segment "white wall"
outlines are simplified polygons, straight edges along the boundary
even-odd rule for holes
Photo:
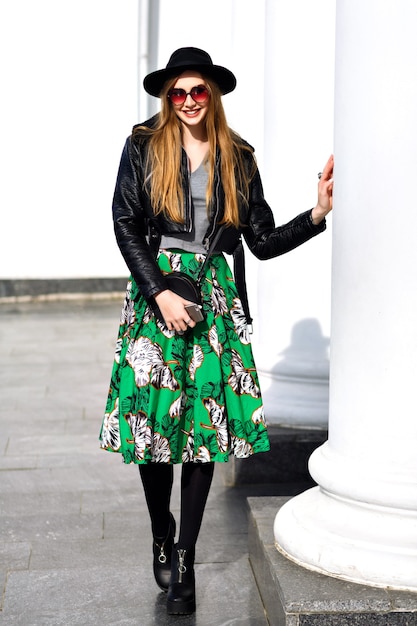
[[[0,278],[31,278],[109,276],[125,275],[126,269],[114,241],[110,208],[117,168],[124,140],[138,119],[137,94],[138,78],[138,0],[74,0],[68,2],[49,0],[14,0],[0,5],[0,49],[3,66],[2,93],[0,121],[0,175],[2,181],[0,247]],[[268,197],[277,213],[277,221],[283,221],[311,204],[316,189],[316,173],[331,150],[332,120],[329,96],[332,92],[331,64],[334,49],[327,50],[330,58],[325,75],[317,67],[317,84],[311,77],[306,86],[305,62],[315,55],[325,60],[326,53],[323,49],[333,38],[334,0],[264,0],[210,0],[197,0],[181,7],[171,0],[160,0],[160,26],[159,67],[165,66],[171,52],[179,46],[194,45],[208,50],[216,63],[230,67],[238,78],[238,89],[224,98],[229,123],[255,146],[262,174],[267,172],[264,162],[264,140],[276,143],[277,172],[263,177]],[[280,114],[286,116],[280,127],[287,132],[281,138],[270,137],[264,127],[265,6],[279,9],[282,22],[276,34],[282,41],[283,56],[276,62],[286,69],[289,84],[283,86]],[[309,151],[310,161],[300,174],[296,189],[288,190],[287,175],[297,178],[293,160],[294,153],[300,153],[300,145]],[[319,101],[324,88],[326,101]],[[249,266],[249,277],[257,272]],[[325,114],[326,128],[321,127]]]
[[[1,222],[0,237],[0,278],[33,278],[123,275],[126,269],[115,244],[111,219],[111,201],[120,152],[137,114],[137,0],[72,0],[68,2],[52,0],[14,0],[0,5],[0,53],[2,68],[0,131]]]

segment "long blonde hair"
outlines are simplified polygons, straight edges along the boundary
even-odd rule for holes
[[[161,93],[161,108],[156,126],[152,128],[137,126],[134,135],[149,135],[149,147],[145,166],[146,172],[145,181],[150,187],[151,204],[156,215],[162,212],[170,219],[179,223],[184,223],[183,207],[184,203],[181,170],[181,124],[167,96],[169,90],[176,82],[177,77],[166,83]],[[252,148],[230,129],[227,123],[219,88],[211,79],[204,78],[210,94],[207,114],[205,119],[206,129],[209,145],[208,168],[208,180],[206,194],[207,208],[213,195],[217,149],[220,151],[220,175],[224,192],[225,201],[223,223],[240,227],[238,201],[248,202],[250,181],[256,168],[254,158],[250,159],[252,167],[247,169],[243,157],[243,151],[253,153]]]

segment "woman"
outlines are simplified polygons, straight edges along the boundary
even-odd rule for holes
[[[113,214],[117,241],[131,273],[122,317],[105,418],[101,433],[101,448],[122,453],[125,462],[138,464],[149,511],[153,534],[154,576],[161,589],[168,591],[167,604],[169,614],[186,614],[195,611],[194,551],[213,474],[214,462],[226,462],[231,454],[241,458],[270,449],[260,393],[247,327],[248,313],[241,261],[241,234],[254,255],[265,260],[289,251],[325,229],[325,216],[332,208],[332,157],[326,165],[319,183],[318,204],[282,227],[275,227],[272,212],[264,198],[252,148],[228,128],[220,97],[236,88],[235,76],[225,68],[213,64],[209,54],[197,48],[181,48],[173,53],[165,69],[151,73],[144,79],[144,89],[161,100],[161,112],[145,123],[135,127],[123,150],[114,197]],[[204,269],[201,287],[203,321],[195,321],[190,301],[167,289],[166,274],[179,270],[196,279],[209,248],[219,231],[216,247]],[[181,488],[181,514],[178,540],[175,544],[176,523],[169,509],[174,463],[182,463]],[[239,293],[222,252],[235,253]]]

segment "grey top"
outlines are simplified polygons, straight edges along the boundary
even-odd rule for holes
[[[203,245],[203,238],[209,226],[206,204],[206,192],[208,173],[206,169],[204,160],[196,170],[190,174],[190,182],[192,202],[193,209],[192,214],[193,219],[191,231],[186,233],[179,233],[175,236],[162,235],[161,239],[160,248],[176,248],[195,253],[202,253],[206,254],[207,252]]]

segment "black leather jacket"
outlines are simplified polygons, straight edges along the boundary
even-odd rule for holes
[[[183,150],[182,171],[185,205],[184,210],[185,220],[183,224],[174,223],[161,213],[155,218],[144,181],[147,138],[137,137],[134,133],[126,140],[121,159],[113,201],[113,216],[116,238],[123,257],[143,296],[149,301],[155,295],[166,288],[165,280],[156,262],[149,243],[149,228],[153,223],[161,233],[170,235],[191,230],[193,215],[190,192],[187,156]],[[311,210],[302,213],[286,224],[276,227],[271,209],[264,198],[261,180],[257,167],[251,181],[249,203],[241,202],[239,207],[241,228],[227,227],[223,232],[215,250],[231,254],[237,246],[242,234],[251,252],[259,259],[269,259],[290,251],[324,230],[326,226],[325,219],[317,226],[311,221]],[[210,204],[210,224],[205,236],[204,243],[207,250],[223,216],[224,194],[217,166],[215,175],[214,196]],[[244,153],[249,169],[253,166],[253,155],[245,149]],[[144,124],[151,126],[156,119],[153,118]]]

